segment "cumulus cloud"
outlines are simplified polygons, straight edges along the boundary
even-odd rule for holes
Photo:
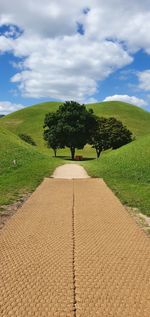
[[[105,41],[103,44],[97,42],[89,41],[78,34],[71,37],[64,37],[61,39],[51,39],[40,42],[41,41],[35,43],[36,49],[31,52],[24,62],[22,71],[13,76],[12,82],[19,83],[19,88],[24,96],[41,97],[52,97],[56,99],[75,99],[79,101],[83,101],[96,92],[97,88],[97,81],[102,80],[115,70],[131,62],[132,58],[125,52],[119,44]],[[19,55],[22,50],[23,46],[19,40],[14,47],[15,54]],[[32,44],[29,49],[32,50]],[[113,61],[112,56],[114,56]]]
[[[148,52],[150,52],[150,33],[146,30],[150,29],[150,0],[134,0],[130,1],[112,0],[107,1],[99,0],[93,0],[89,2],[91,9],[86,16],[83,17],[83,21],[87,36],[95,37],[101,40],[105,38],[116,41],[123,42],[125,46],[129,49],[134,52],[141,48],[145,49]]]
[[[0,101],[0,114],[5,114],[5,115],[11,112],[12,112],[22,109],[24,106],[20,104],[11,103],[10,101]]]
[[[77,21],[86,5],[86,0],[79,1],[69,0],[61,0],[63,1],[55,0],[45,0],[42,3],[41,0],[28,0],[24,1],[16,0],[11,1],[9,0],[1,0],[0,5],[0,12],[2,12],[0,15],[0,24],[16,24],[26,31],[33,34],[37,34],[43,38],[47,37],[51,37],[74,34],[76,30],[76,25]]]
[[[141,89],[146,91],[150,91],[150,70],[146,70],[142,72],[139,72],[138,74],[139,84],[139,88],[141,88]]]
[[[150,53],[150,33],[146,31],[150,29],[150,4],[149,0],[135,0],[131,1],[111,0],[107,1],[99,0],[61,0],[46,0],[42,2],[39,0],[27,0],[23,2],[19,0],[1,0],[0,5],[0,25],[8,25],[10,29],[0,36],[0,51],[4,52],[8,51],[12,52],[15,56],[23,58],[22,62],[18,64],[18,72],[12,77],[11,81],[17,84],[23,96],[39,98],[42,97],[49,97],[62,100],[67,99],[75,99],[80,101],[89,100],[97,92],[98,82],[104,79],[116,70],[129,64],[133,61],[132,54],[136,51],[142,48],[148,53]],[[84,34],[76,33],[79,23],[81,24]],[[14,39],[13,34],[17,29],[17,35]],[[22,30],[20,34],[18,27]]]
[[[134,97],[136,96],[120,95],[112,95],[114,96],[109,96],[104,99],[103,101],[120,101],[132,104],[137,106],[142,107],[147,105],[147,102],[140,98]]]

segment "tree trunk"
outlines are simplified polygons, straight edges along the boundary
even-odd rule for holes
[[[97,157],[98,158],[99,158],[102,151],[101,149],[96,149]]]
[[[53,149],[54,153],[55,158],[57,154],[57,150],[55,149]]]
[[[71,159],[74,160],[75,154],[75,147],[70,147],[71,155]]]

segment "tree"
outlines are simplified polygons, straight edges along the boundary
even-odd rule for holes
[[[33,140],[31,136],[24,133],[20,133],[18,136],[24,141],[34,146],[36,146],[36,144],[34,140]]]
[[[56,131],[54,129],[52,132],[51,130],[47,137],[47,143],[48,147],[53,149],[54,153],[55,158],[57,155],[57,149],[61,148],[60,144],[59,146],[59,141],[57,137]]]
[[[63,137],[65,146],[69,147],[70,148],[71,156],[72,160],[74,160],[76,148],[81,149],[83,149],[85,145],[89,142],[91,135],[95,129],[96,121],[95,115],[93,114],[93,110],[89,109],[88,111],[85,106],[86,105],[81,105],[78,103],[74,101],[68,101],[61,105],[58,110],[57,113],[59,117],[59,126],[61,133]]]
[[[58,117],[57,113],[52,113],[54,112],[47,114],[45,117],[44,124],[44,128],[48,128],[45,130],[44,131],[44,138],[47,142],[48,147],[53,149],[55,157],[56,157],[57,151],[57,149],[65,147],[64,146],[62,140],[62,138],[60,134],[59,135],[58,122]]]
[[[91,139],[91,141],[92,147],[96,149],[97,157],[99,158],[102,151],[110,148],[115,149],[116,149],[132,141],[132,132],[127,129],[123,124],[122,122],[112,117],[108,118],[97,118],[97,124],[98,122],[97,128],[94,134]]]
[[[108,129],[110,130],[109,134],[109,138],[110,146],[112,149],[116,149],[124,145],[129,143],[133,140],[133,136],[131,131],[125,126],[124,126],[122,122],[118,120],[113,117],[111,117],[107,119],[108,123]]]
[[[102,117],[101,118],[97,117],[97,127],[94,134],[92,136],[90,142],[91,145],[92,143],[92,147],[95,148],[97,156],[97,158],[99,158],[102,151],[103,151],[109,148],[110,147],[109,140],[109,133],[107,125],[107,119]]]
[[[61,105],[60,105],[59,109],[54,113],[48,114],[45,118],[45,122],[44,128],[47,128],[44,133],[45,137],[48,139],[51,134],[52,130],[54,136],[55,134],[58,147],[65,147],[65,146],[70,148],[71,156],[72,160],[74,160],[75,154],[75,148],[82,149],[88,143],[96,125],[96,118],[91,109],[89,110],[86,109],[85,105],[81,105],[74,101],[68,101]]]

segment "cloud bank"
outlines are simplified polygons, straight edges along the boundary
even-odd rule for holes
[[[120,101],[132,104],[137,106],[142,107],[146,106],[147,104],[143,99],[135,97],[136,96],[120,95],[112,95],[114,96],[109,96],[104,99],[103,101]]]
[[[0,26],[8,26],[8,30],[4,34],[0,34],[0,52],[3,53],[8,51],[18,57],[22,58],[15,75],[11,79],[12,83],[17,83],[18,88],[23,96],[36,98],[47,97],[64,100],[69,99],[75,99],[82,102],[90,100],[97,93],[98,83],[107,78],[110,74],[132,62],[134,53],[141,49],[150,55],[150,33],[146,30],[150,30],[150,4],[149,0],[135,0],[131,1],[111,0],[107,1],[99,0],[61,0],[46,0],[42,2],[39,0],[27,0],[23,2],[19,0],[1,0],[0,5]],[[80,25],[83,32],[79,33],[79,25]],[[141,81],[141,87],[144,87]]]
[[[24,106],[20,104],[10,103],[12,102],[6,101],[0,101],[0,114],[4,115],[5,113],[5,115],[11,112],[13,112],[21,109],[25,107]]]

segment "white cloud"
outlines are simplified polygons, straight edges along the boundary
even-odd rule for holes
[[[23,95],[30,97],[52,97],[56,99],[75,99],[79,101],[83,101],[91,96],[96,92],[98,80],[102,80],[115,70],[131,62],[132,58],[125,52],[119,44],[105,41],[106,42],[101,43],[86,39],[78,34],[71,37],[66,36],[62,38],[51,39],[47,39],[40,41],[32,41],[31,46],[29,45],[30,41],[28,42],[30,54],[24,61],[22,71],[13,76],[12,81],[13,82],[19,83],[19,87]],[[16,55],[23,54],[24,46],[24,40],[19,39],[15,42],[14,51]]]
[[[8,114],[8,113],[16,111],[22,109],[24,106],[20,104],[11,103],[10,101],[0,101],[0,114]]]
[[[11,1],[9,0],[0,0],[0,12],[3,12],[0,15],[0,24],[9,23],[16,24],[28,32],[33,34],[37,34],[43,37],[53,37],[61,35],[70,35],[75,33],[76,27],[76,23],[84,7],[86,7],[86,0],[79,1],[69,0],[61,0],[63,1],[55,0],[44,0],[43,2],[40,0],[28,0],[24,1],[16,0]]]
[[[91,9],[88,14],[88,15],[83,18],[85,28],[87,36],[95,37],[100,40],[105,39],[112,39],[115,41],[124,42],[128,49],[135,51],[143,47],[147,52],[150,50],[150,34],[148,31],[150,28],[150,0],[131,0],[133,1],[128,0],[124,1],[118,0],[111,0],[107,1],[99,0],[91,0]]]
[[[150,91],[150,70],[146,70],[142,72],[139,72],[138,74],[139,84],[139,88],[144,90],[146,91]]]
[[[131,54],[141,48],[150,54],[150,34],[148,31],[150,28],[150,4],[149,0],[135,0],[131,1],[111,0],[107,1],[99,0],[54,0],[41,2],[40,0],[28,0],[24,1],[16,0],[0,0],[0,25],[7,24],[16,25],[24,31],[18,38],[13,38],[13,33],[15,29],[13,26],[0,37],[0,52],[12,51],[15,56],[24,58],[22,62],[18,64],[18,73],[12,78],[12,82],[17,83],[20,90],[23,95],[29,97],[49,97],[57,99],[74,99],[82,101],[92,98],[97,91],[97,83],[104,79],[116,70],[132,62]],[[77,27],[77,22],[83,23],[85,34],[82,36],[76,33]],[[91,10],[86,14],[83,13],[83,9],[88,7]]]
[[[120,101],[132,104],[137,106],[142,107],[147,105],[147,102],[140,98],[134,97],[136,96],[120,95],[112,95],[114,96],[109,96],[104,99],[103,101]]]
[[[4,53],[4,52],[12,50],[14,46],[14,44],[12,40],[13,39],[8,38],[3,35],[1,35],[0,38],[0,53]]]

